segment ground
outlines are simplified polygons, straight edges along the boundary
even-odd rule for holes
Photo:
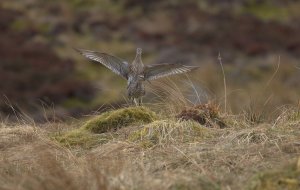
[[[175,190],[200,189],[300,189],[300,118],[299,110],[295,108],[286,108],[274,121],[256,122],[252,121],[243,115],[230,115],[218,112],[218,117],[226,124],[226,128],[216,125],[200,124],[195,120],[181,119],[170,113],[156,111],[156,114],[148,108],[143,107],[139,108],[125,108],[114,110],[98,115],[68,123],[51,123],[40,125],[32,123],[10,125],[2,123],[0,130],[0,185],[1,189],[32,189],[82,189],[166,189]],[[197,108],[206,109],[208,106],[198,106]],[[123,124],[117,126],[116,120]],[[207,116],[206,120],[208,123],[211,118]],[[95,130],[98,126],[102,130]],[[119,115],[124,116],[122,121]]]

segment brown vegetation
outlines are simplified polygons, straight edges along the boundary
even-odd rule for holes
[[[216,126],[220,128],[222,128],[226,127],[226,125],[222,120],[220,115],[220,111],[218,107],[215,104],[209,103],[205,104],[202,104],[194,106],[190,108],[186,108],[179,113],[176,117],[183,120],[193,120],[203,125],[207,125],[205,126],[210,127]]]

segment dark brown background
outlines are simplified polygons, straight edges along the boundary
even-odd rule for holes
[[[0,5],[0,113],[2,120],[10,120],[20,113],[25,113],[39,122],[54,117],[62,119],[71,116],[78,117],[104,106],[119,106],[126,103],[125,90],[126,82],[103,67],[90,63],[71,48],[76,47],[106,52],[123,58],[129,61],[133,59],[136,47],[144,48],[144,64],[168,62],[176,62],[202,66],[199,70],[181,78],[172,78],[178,86],[182,86],[187,98],[196,103],[214,100],[224,107],[223,78],[218,59],[220,51],[227,79],[228,97],[229,107],[232,112],[237,112],[254,107],[262,111],[272,111],[283,105],[297,104],[299,100],[300,82],[299,64],[300,52],[300,15],[299,11],[300,5],[299,1],[237,0],[170,1],[112,0],[71,0],[67,1],[17,0],[2,0]],[[155,96],[151,91],[154,87],[150,85],[145,102],[151,102]],[[193,90],[187,89],[186,82],[193,83],[200,96],[200,101]]]

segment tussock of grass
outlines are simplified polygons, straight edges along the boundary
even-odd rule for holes
[[[298,190],[300,187],[300,167],[298,166],[298,162],[300,162],[300,157],[299,160],[283,168],[271,171],[263,172],[256,175],[250,185],[250,190],[268,190],[279,189]]]
[[[200,141],[212,135],[209,130],[198,123],[191,121],[181,121],[181,122],[170,120],[158,120],[146,125],[141,129],[134,132],[129,136],[129,140],[133,142],[138,142],[144,147],[151,147],[155,145],[163,145],[178,142],[183,142],[181,143],[189,142]]]
[[[4,150],[11,147],[17,146],[21,144],[24,144],[32,142],[37,139],[37,136],[33,127],[25,126],[21,128],[19,127],[12,127],[14,128],[6,127],[0,127],[0,150]]]
[[[235,142],[239,144],[263,144],[273,140],[274,141],[280,138],[275,135],[277,134],[273,132],[267,128],[271,126],[267,126],[261,125],[262,126],[254,127],[249,129],[245,129],[235,133],[233,138],[231,142]]]
[[[131,107],[127,108],[124,108],[112,111],[106,112],[89,120],[83,127],[94,133],[103,133],[120,128],[135,124],[138,124],[149,123],[153,121],[157,118],[155,113],[148,109],[149,108],[141,107]]]

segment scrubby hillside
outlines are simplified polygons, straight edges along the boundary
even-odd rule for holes
[[[156,111],[156,113],[145,107],[126,108],[110,111],[97,116],[92,116],[84,120],[68,124],[50,123],[41,126],[32,124],[21,124],[13,126],[2,124],[0,130],[0,188],[9,190],[72,189],[159,189],[178,190],[203,189],[207,190],[228,189],[249,189],[254,190],[289,189],[296,190],[300,188],[300,118],[299,109],[290,108],[286,109],[275,119],[269,122],[255,123],[243,115],[236,116],[223,114],[207,105],[187,108],[178,114]]]
[[[14,116],[14,111],[19,108],[27,114],[41,121],[51,119],[54,107],[56,117],[64,119],[68,116],[81,116],[104,105],[121,105],[125,103],[126,82],[109,71],[105,68],[87,61],[73,50],[73,47],[89,49],[113,54],[130,62],[133,58],[136,46],[144,49],[143,60],[145,64],[170,62],[201,66],[199,70],[189,75],[196,88],[203,104],[207,99],[222,99],[224,95],[222,75],[217,58],[221,54],[228,83],[228,98],[233,112],[238,113],[254,105],[258,112],[270,112],[280,105],[294,104],[298,102],[300,74],[299,66],[300,38],[299,2],[292,0],[279,1],[261,0],[229,0],[225,1],[215,0],[158,1],[124,0],[70,0],[66,1],[22,0],[1,0],[0,5],[0,81],[0,94],[7,98],[0,98],[0,119]],[[144,102],[153,102],[157,88],[147,83],[147,95]],[[176,83],[181,89],[194,90],[188,84],[189,80],[183,76]],[[276,73],[278,63],[282,64]],[[10,109],[11,104],[15,106],[15,110]],[[191,94],[187,91],[186,96]]]

